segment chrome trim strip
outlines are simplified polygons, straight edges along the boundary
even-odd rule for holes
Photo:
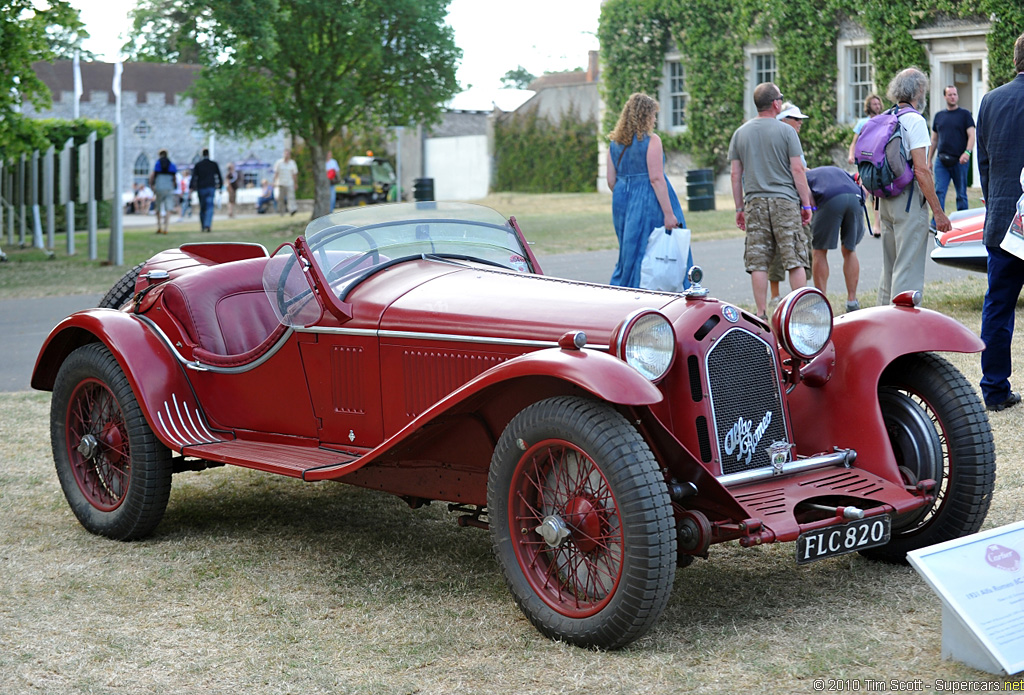
[[[218,437],[211,432],[201,415],[198,406],[195,411],[196,417],[206,434],[210,441],[216,442],[219,441],[224,441],[223,437]]]
[[[841,465],[845,468],[850,467],[848,462],[851,452],[847,450],[842,450],[834,453],[821,455],[790,462],[786,465],[781,473],[777,474],[772,466],[730,474],[716,477],[717,481],[726,487],[755,482],[781,476],[786,476],[815,469]]]
[[[163,419],[163,412],[158,410],[157,413],[157,418],[160,424],[160,427],[165,436],[176,444],[179,450],[186,445],[175,438]]]
[[[179,429],[168,404],[165,400],[164,402],[164,407],[168,414],[168,420],[178,438],[187,443],[195,443],[193,442],[189,442],[189,439],[185,437]],[[172,393],[172,400],[175,405],[176,410],[177,408],[177,402],[176,395]],[[180,411],[179,416],[180,418]]]
[[[315,334],[345,335],[367,337],[418,340],[433,340],[450,342],[521,346],[525,347],[544,348],[560,347],[556,341],[521,339],[484,336],[408,331],[398,331],[382,329],[362,329],[338,327],[305,327],[294,328],[295,332]],[[609,352],[608,346],[587,343],[584,348]]]
[[[230,374],[243,373],[261,365],[272,357],[286,342],[295,329],[289,326],[274,346],[253,362],[237,367],[222,367],[185,359],[167,336],[158,325],[146,316],[134,315],[141,321],[150,327],[167,346],[178,361],[183,365],[187,367],[191,365],[205,371]]]
[[[541,348],[558,347],[557,341],[550,341],[477,336],[466,336],[451,334],[403,331],[379,330],[378,335],[381,339],[390,338],[420,340],[440,340],[454,342],[463,342],[502,345],[515,345]]]

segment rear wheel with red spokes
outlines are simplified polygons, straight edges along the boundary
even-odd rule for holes
[[[517,603],[536,627],[548,636],[583,646],[618,648],[636,639],[655,623],[668,599],[675,570],[675,535],[670,501],[664,479],[645,441],[623,416],[606,404],[573,397],[561,397],[535,403],[517,415],[502,434],[492,460],[488,488],[489,519],[495,551]]]
[[[105,345],[94,343],[75,350],[62,365],[55,382],[51,406],[51,437],[56,469],[66,498],[79,521],[90,532],[122,540],[130,540],[147,535],[160,522],[169,498],[172,470],[170,452],[154,435],[143,415],[128,381],[116,360]]]

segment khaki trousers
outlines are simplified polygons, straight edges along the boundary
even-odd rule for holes
[[[923,290],[925,266],[930,235],[929,228],[929,209],[916,183],[912,188],[908,187],[897,197],[880,199],[879,203],[883,264],[878,293],[878,305],[883,306],[889,304],[894,296],[906,290]],[[908,196],[913,196],[907,211]]]

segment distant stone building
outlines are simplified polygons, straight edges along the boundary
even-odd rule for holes
[[[133,183],[147,180],[156,160],[158,150],[166,148],[171,159],[181,171],[200,159],[203,147],[207,147],[224,172],[228,162],[234,162],[243,174],[246,185],[257,186],[261,177],[270,177],[270,166],[280,157],[287,140],[285,131],[257,140],[240,140],[206,131],[199,127],[190,111],[193,102],[183,94],[192,84],[201,67],[196,65],[149,63],[123,63],[121,94],[121,120],[123,128],[121,174],[124,192],[129,192]],[[114,122],[116,118],[115,96],[112,88],[114,63],[81,62],[83,94],[79,103],[80,117]],[[51,63],[38,62],[32,65],[35,73],[51,90],[53,101],[52,108],[38,110],[27,104],[23,111],[28,117],[74,119],[74,82],[72,61],[56,61]]]

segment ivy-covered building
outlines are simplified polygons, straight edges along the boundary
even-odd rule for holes
[[[944,106],[943,87],[957,85],[961,106],[975,113],[985,92],[1014,78],[1012,51],[1015,38],[1024,30],[1024,3],[989,0],[861,0],[855,3],[826,0],[603,0],[600,27],[605,132],[610,130],[621,106],[631,92],[642,91],[657,96],[662,107],[658,126],[670,158],[669,174],[696,167],[712,167],[720,174],[726,170],[729,136],[743,121],[756,116],[751,94],[758,83],[771,80],[810,117],[802,129],[801,138],[810,166],[835,163],[846,165],[845,150],[867,94],[878,93],[884,98],[889,79],[902,68],[915,65],[930,75],[931,87],[928,100],[931,113]]]

